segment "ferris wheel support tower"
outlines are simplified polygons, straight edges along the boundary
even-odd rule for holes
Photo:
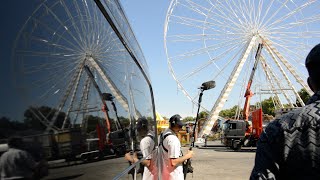
[[[312,91],[303,81],[300,76],[296,73],[294,69],[272,45],[271,42],[264,38],[259,35],[253,35],[246,45],[241,57],[234,68],[232,73],[220,94],[211,111],[208,118],[205,122],[200,132],[198,137],[202,137],[205,134],[210,134],[213,125],[218,118],[218,116],[224,105],[241,71],[244,64],[257,41],[262,42],[266,47],[268,54],[270,54],[276,65],[277,65],[288,84],[295,95],[300,104],[303,106],[305,105],[303,101],[295,88],[280,64],[279,61],[283,64],[294,77],[299,84],[304,87],[309,95],[312,95]]]
[[[224,105],[240,73],[244,64],[257,40],[257,36],[252,36],[252,38],[248,40],[248,42],[241,56],[241,57],[234,68],[231,75],[230,76],[221,93],[211,111],[208,118],[205,122],[202,129],[201,129],[198,137],[202,137],[203,134],[209,134],[211,130],[213,125],[218,118],[218,116]]]
[[[320,36],[319,25],[320,19],[319,12],[320,2],[316,0],[305,1],[291,0],[266,1],[262,0],[239,0],[217,1],[172,0],[168,9],[164,29],[164,46],[167,57],[169,70],[179,89],[193,104],[198,105],[195,101],[199,95],[194,87],[201,82],[212,80],[216,81],[218,85],[213,93],[208,93],[201,106],[204,111],[210,112],[199,133],[200,138],[205,134],[209,134],[214,123],[219,119],[219,114],[224,106],[230,106],[235,105],[234,100],[239,99],[237,106],[241,106],[243,98],[245,83],[249,76],[248,71],[253,64],[253,56],[259,44],[263,44],[264,48],[261,52],[261,59],[258,65],[253,86],[255,94],[260,94],[260,98],[253,99],[257,103],[266,98],[271,98],[274,106],[278,109],[288,106],[292,107],[303,106],[304,102],[297,91],[304,89],[309,95],[313,93],[305,82],[307,74],[303,61],[308,51],[319,42]],[[228,97],[232,95],[232,100],[228,102]]]

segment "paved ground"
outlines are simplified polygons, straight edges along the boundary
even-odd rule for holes
[[[235,152],[225,147],[210,147],[201,149],[194,148],[195,156],[192,162],[194,169],[193,178],[192,174],[188,174],[187,179],[204,180],[210,179],[225,180],[244,180],[249,178],[252,168],[254,164],[255,150],[250,148],[244,149],[238,152]],[[216,142],[214,143],[210,142],[209,145],[219,145],[221,144]],[[185,151],[188,149],[184,147]]]
[[[214,147],[200,148],[194,148],[195,156],[192,161],[192,164],[194,168],[194,173],[187,176],[188,180],[194,179],[195,180],[207,179],[228,180],[244,180],[249,178],[254,162],[255,150],[249,149],[248,148],[237,152],[224,147],[217,147],[222,145],[218,142],[209,142],[207,144]],[[55,180],[70,179],[112,179],[127,167],[128,167],[128,163],[122,158],[110,158],[112,159],[88,163],[79,163],[72,166],[68,165],[65,163],[58,165],[54,168],[50,169],[50,176],[45,179]],[[132,179],[131,176],[126,175],[120,179]],[[183,147],[183,152],[187,151],[188,147]]]

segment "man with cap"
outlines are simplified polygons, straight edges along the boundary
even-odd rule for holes
[[[150,131],[149,129],[149,125],[148,120],[144,117],[142,117],[138,119],[136,127],[137,133],[141,140],[140,143],[140,149],[143,156],[147,158],[141,164],[145,167],[141,170],[143,171],[142,178],[144,180],[153,180],[157,179],[157,174],[158,170],[156,166],[157,162],[156,161],[156,154],[154,138],[154,132]],[[128,152],[125,156],[126,159],[132,163],[138,162],[137,154],[135,152],[133,156],[129,153]]]
[[[309,74],[308,80],[308,85],[315,94],[311,97],[304,107],[298,109],[287,113],[270,123],[261,135],[258,142],[255,161],[255,165],[252,171],[250,180],[259,179],[306,179],[310,180],[315,179],[320,179],[320,43],[311,50],[306,59],[306,64],[305,64]]]
[[[159,162],[160,172],[160,179],[165,180],[182,180],[184,179],[183,168],[182,163],[187,160],[191,158],[193,155],[193,151],[189,150],[187,154],[183,156],[181,149],[181,145],[179,140],[176,134],[181,130],[184,125],[182,121],[181,120],[181,116],[177,114],[172,116],[169,120],[169,128],[164,131],[160,136],[159,152],[159,156],[158,156],[160,163]]]

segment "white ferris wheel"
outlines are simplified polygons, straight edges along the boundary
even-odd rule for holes
[[[303,87],[310,96],[312,92],[306,83],[307,73],[304,64],[306,56],[313,46],[320,43],[320,1],[316,0],[301,1],[297,0],[203,0],[199,1],[185,0],[173,0],[168,8],[164,31],[164,43],[169,69],[180,90],[196,105],[198,94],[197,88],[203,81],[215,80],[217,85],[216,89],[206,93],[202,108],[211,112],[199,136],[209,133],[220,112],[224,106],[238,105],[241,107],[244,102],[244,96],[249,77],[256,61],[255,73],[251,87],[257,102],[262,99],[270,97],[274,100],[274,105],[278,108],[288,105],[294,107],[297,103],[304,104],[298,93]],[[260,43],[261,48],[259,61],[255,58]]]

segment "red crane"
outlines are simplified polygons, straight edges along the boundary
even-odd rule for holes
[[[251,87],[253,80],[254,75],[261,55],[261,51],[263,47],[263,45],[261,42],[258,46],[257,52],[256,52],[254,65],[252,69],[251,74],[249,79],[244,97],[246,98],[243,111],[243,115],[244,119],[247,123],[247,127],[245,135],[246,136],[254,135],[259,137],[260,133],[260,130],[262,130],[262,112],[261,108],[257,110],[258,111],[254,113],[254,116],[252,122],[252,126],[250,126],[248,121],[249,117],[250,101],[250,100],[253,95],[252,90],[251,92]],[[261,125],[261,129],[260,127]]]
[[[107,111],[108,111],[104,96],[99,87],[97,83],[94,78],[94,76],[92,72],[88,66],[86,64],[84,67],[88,75],[94,86],[98,92],[100,98],[102,102],[102,111],[104,112],[105,116],[105,125],[103,124],[102,125],[98,124],[97,127],[97,131],[99,138],[99,149],[102,150],[105,148],[105,143],[110,143],[109,138],[107,138],[105,133],[104,128],[106,125],[108,133],[108,135],[111,131],[110,124],[108,113]]]
[[[247,86],[246,91],[244,97],[246,98],[243,111],[243,116],[245,121],[248,121],[249,113],[250,104],[250,100],[253,95],[252,90],[251,92],[251,87],[253,80],[254,75],[256,70],[261,53],[262,47],[263,49],[263,44],[260,43],[258,46],[258,48],[257,52],[255,56],[255,62],[253,67],[251,73]]]

